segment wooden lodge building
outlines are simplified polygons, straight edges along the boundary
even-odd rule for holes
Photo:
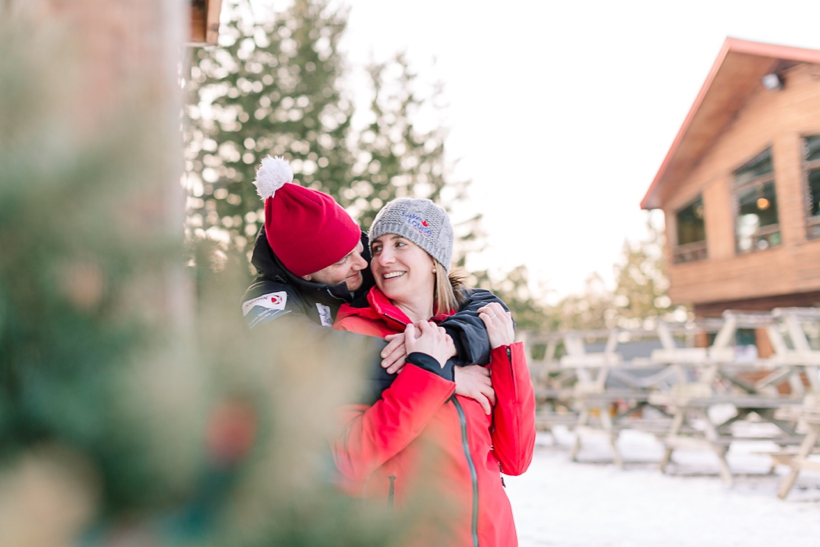
[[[670,285],[669,295],[674,304],[692,304],[697,317],[717,317],[726,309],[767,311],[777,307],[820,306],[820,51],[745,41],[728,38],[642,202],[642,209],[663,209],[666,221],[666,255]]]

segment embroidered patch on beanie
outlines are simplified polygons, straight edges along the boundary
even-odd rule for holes
[[[403,212],[402,216],[407,219],[407,223],[418,232],[424,236],[428,238],[432,235],[432,231],[429,227],[429,223],[426,220],[415,214],[407,212]]]

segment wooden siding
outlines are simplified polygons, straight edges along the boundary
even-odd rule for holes
[[[219,29],[219,24],[222,0],[201,0],[199,1],[191,1],[190,10],[190,32],[189,43],[193,45],[212,45],[218,43]]]
[[[718,136],[685,178],[663,187],[661,200],[667,221],[667,229],[670,293],[673,302],[701,304],[809,292],[820,290],[820,240],[806,239],[804,188],[802,165],[802,136],[820,133],[820,65],[799,64],[781,73],[786,85],[782,91],[768,91],[758,84],[734,118]],[[733,171],[768,145],[772,148],[782,245],[763,251],[739,255],[735,253]],[[695,199],[699,194],[703,195],[708,258],[698,262],[672,264],[672,252],[676,241],[675,212]]]
[[[694,312],[697,317],[705,317],[720,318],[726,309],[745,311],[769,311],[778,307],[820,307],[820,291],[808,293],[798,293],[792,294],[742,300],[713,302],[694,305]],[[758,334],[758,343],[762,340]]]

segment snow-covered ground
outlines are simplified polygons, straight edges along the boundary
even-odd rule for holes
[[[755,453],[768,448],[764,442],[733,446],[727,460],[735,473],[735,486],[727,487],[719,477],[717,459],[708,452],[676,452],[666,474],[660,473],[657,466],[663,447],[650,435],[628,431],[622,433],[619,443],[626,464],[622,471],[609,462],[611,457],[606,440],[593,438],[586,441],[578,459],[588,463],[574,463],[569,460],[568,449],[573,437],[566,430],[557,429],[557,445],[549,434],[539,433],[533,464],[524,476],[504,478],[514,511],[521,547],[551,546],[572,547],[648,547],[707,546],[778,547],[820,546],[820,475],[803,472],[787,499],[782,501],[775,495],[786,468],[778,468],[775,474],[768,474],[770,458]]]

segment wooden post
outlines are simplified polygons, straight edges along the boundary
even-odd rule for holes
[[[774,349],[767,333],[768,329],[764,327],[755,329],[755,340],[758,352],[758,356],[762,359],[771,357],[774,353]]]
[[[129,204],[123,211],[124,220],[149,242],[159,237],[181,240],[185,198],[180,182],[182,171],[182,139],[179,129],[179,115],[182,105],[182,95],[179,83],[179,69],[187,27],[184,3],[173,0],[31,0],[41,25],[60,25],[67,32],[75,48],[72,81],[78,82],[78,89],[65,99],[65,110],[73,115],[74,137],[80,142],[97,142],[110,134],[115,124],[131,123],[148,133],[142,140],[150,150],[150,176],[142,177],[142,187],[133,189],[122,199]],[[153,274],[160,279],[143,280],[148,292],[135,305],[146,308],[152,317],[182,329],[190,323],[192,308],[192,288],[187,280],[180,260]]]
[[[190,0],[190,24],[189,43],[197,45],[213,45],[218,42],[219,28],[219,23],[221,10],[222,0]]]

